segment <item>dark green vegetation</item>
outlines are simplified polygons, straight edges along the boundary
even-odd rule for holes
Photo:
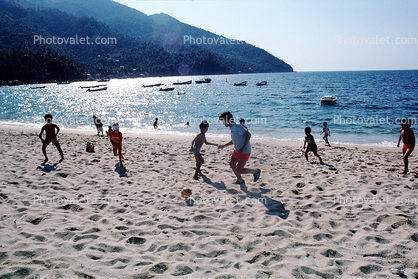
[[[109,0],[69,0],[55,1],[21,0],[16,1],[0,0],[0,80],[8,80],[17,79],[28,82],[85,79],[88,74],[98,74],[119,77],[139,76],[139,75],[220,74],[274,72],[289,72],[293,70],[291,66],[263,50],[248,44],[184,44],[184,35],[196,38],[221,38],[217,35],[180,22],[170,16],[163,14],[148,16],[136,10]],[[57,44],[40,44],[39,36],[46,38],[89,38],[92,44],[70,43],[65,44],[56,40]],[[115,38],[111,44],[94,44],[96,38]]]

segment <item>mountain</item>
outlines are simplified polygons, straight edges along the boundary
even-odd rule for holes
[[[17,0],[21,5],[33,7],[44,7],[55,8],[66,12],[78,17],[92,17],[99,21],[104,23],[126,35],[133,37],[141,41],[145,41],[159,44],[167,51],[171,53],[183,53],[189,51],[184,42],[184,36],[190,36],[194,38],[221,38],[220,36],[205,30],[183,23],[168,15],[164,14],[157,14],[149,16],[141,12],[111,0],[70,0],[50,1],[28,0]],[[246,72],[292,72],[293,70],[290,65],[272,55],[264,50],[249,44],[221,44],[200,44],[195,46],[205,49],[227,60],[231,66],[229,73]]]
[[[184,44],[183,36],[223,38],[204,30],[182,23],[167,15],[163,14],[148,16],[140,12],[110,0],[73,0],[51,1],[27,0],[0,0],[0,73],[0,80],[19,79],[29,81],[47,81],[63,79],[85,79],[86,73],[119,76],[137,76],[144,73],[152,75],[205,74],[225,74],[241,72],[274,72],[293,71],[289,65],[261,49],[248,44],[236,45],[222,45]],[[115,44],[80,44],[62,43],[64,39],[75,38],[115,38]],[[45,43],[45,39],[55,38],[61,38],[61,43]],[[40,44],[40,38],[44,39],[44,44]]]

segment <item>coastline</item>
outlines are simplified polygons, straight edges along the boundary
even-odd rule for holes
[[[192,179],[195,166],[193,155],[189,151],[191,138],[124,135],[123,148],[126,159],[123,167],[118,166],[109,141],[91,132],[74,132],[63,130],[58,136],[66,159],[60,163],[58,151],[52,145],[47,148],[50,161],[44,165],[38,129],[7,129],[1,126],[0,162],[3,166],[0,189],[0,276],[28,278],[70,278],[77,277],[102,278],[313,278],[392,277],[391,268],[402,269],[408,277],[417,277],[418,207],[418,161],[414,153],[410,158],[410,174],[398,175],[403,166],[400,149],[334,146],[330,148],[318,147],[325,164],[320,166],[315,156],[309,155],[310,163],[305,162],[300,143],[252,141],[253,151],[247,167],[262,169],[260,181],[253,183],[251,175],[245,175],[246,185],[237,185],[228,163],[232,149],[217,150],[214,146],[203,146],[203,175],[198,182]],[[193,196],[186,202],[180,195],[182,188],[190,188]],[[87,141],[95,142],[95,153],[87,153],[85,149]],[[213,142],[225,142],[222,138]]]
[[[124,128],[120,130],[124,135],[124,137],[151,139],[174,140],[183,140],[187,142],[191,142],[195,135],[191,136],[186,135],[158,134],[140,133],[124,132]],[[303,141],[292,141],[276,139],[259,139],[251,138],[251,143],[267,143],[274,146],[280,147],[284,146],[295,147],[303,146]],[[332,147],[341,148],[339,147],[350,148],[364,149],[387,150],[395,152],[401,152],[401,148],[394,147],[370,145],[356,144],[338,144],[333,143]],[[11,130],[18,130],[39,133],[42,126],[41,124],[39,128],[25,126],[11,125],[0,125],[0,129]],[[60,129],[60,133],[79,134],[93,136],[97,136],[95,128],[90,129],[92,130]],[[229,134],[224,135],[216,134],[211,139],[211,141],[218,141],[222,142],[229,139]],[[317,139],[316,142],[319,148],[330,148],[325,146],[322,139]],[[207,133],[207,138],[210,138],[211,133]],[[195,134],[198,133],[197,129]]]

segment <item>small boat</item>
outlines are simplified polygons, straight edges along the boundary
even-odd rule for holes
[[[176,82],[172,84],[174,85],[182,85],[191,84],[192,82],[192,80],[188,80],[190,81],[182,82]]]
[[[87,89],[87,92],[91,92],[102,91],[106,91],[108,87],[106,86],[107,87],[95,88],[91,88]]]
[[[168,87],[170,88],[160,88],[159,91],[172,91],[176,88],[172,87]]]
[[[106,84],[102,84],[102,85],[87,86],[80,86],[81,89],[92,88],[97,88],[103,86],[108,86]]]
[[[56,81],[57,85],[71,84],[70,83],[69,81],[57,81],[57,83]]]
[[[102,79],[98,79],[97,82],[108,82],[111,80],[106,78],[100,78]]]
[[[163,85],[164,84],[158,83],[157,84],[145,85],[141,86],[145,88],[151,87],[155,87]]]
[[[178,95],[185,95],[187,93],[184,92],[180,93],[179,91],[177,94]]]
[[[36,87],[30,87],[30,89],[42,89],[46,87],[44,86],[40,86]]]
[[[246,86],[247,82],[248,81],[244,81],[240,83],[234,83],[234,86]]]
[[[263,86],[267,85],[267,81],[263,81],[255,84],[258,86]]]
[[[321,98],[321,104],[324,105],[332,105],[336,103],[337,97],[335,96],[325,96]]]
[[[210,78],[206,78],[203,80],[197,80],[194,82],[198,84],[205,83],[210,83],[211,81],[211,79]]]
[[[8,85],[13,86],[19,85],[23,85],[23,82],[22,82],[18,80],[12,80],[10,81],[9,81]]]

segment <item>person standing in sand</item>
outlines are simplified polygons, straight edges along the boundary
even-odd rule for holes
[[[400,174],[404,174],[408,173],[409,169],[408,168],[408,158],[413,151],[415,146],[415,137],[413,132],[410,128],[411,124],[411,119],[402,119],[400,125],[401,125],[400,134],[397,145],[398,148],[400,144],[401,139],[403,141],[403,145],[402,150],[404,166],[404,171],[399,173]]]
[[[259,169],[254,169],[244,168],[250,156],[251,152],[251,146],[250,142],[251,134],[241,125],[235,123],[231,112],[227,111],[223,112],[219,115],[219,120],[223,121],[224,127],[229,127],[231,132],[231,141],[223,145],[218,145],[218,150],[234,144],[234,150],[232,154],[230,162],[230,166],[234,173],[237,178],[236,184],[245,184],[245,182],[241,176],[241,174],[253,174],[255,183],[260,178],[261,170]]]
[[[321,133],[319,133],[321,134],[319,135],[324,134],[323,138],[325,142],[325,144],[329,146],[330,147],[331,147],[329,142],[328,140],[328,136],[330,136],[330,131],[328,127],[327,126],[327,122],[323,122],[323,129]]]
[[[119,162],[121,166],[124,158],[122,154],[122,142],[123,138],[122,134],[119,130],[119,126],[117,122],[116,124],[113,124],[113,131],[110,132],[109,136],[110,142],[111,142],[113,146],[113,150],[114,156],[118,156],[119,158]]]
[[[93,119],[96,127],[97,129],[97,131],[99,137],[101,132],[102,136],[104,136],[103,133],[103,125],[100,120],[101,119],[97,118],[94,114],[93,116]]]
[[[204,120],[200,123],[199,127],[201,131],[194,139],[192,142],[190,151],[194,154],[196,161],[196,169],[195,173],[193,177],[196,180],[198,180],[198,174],[200,171],[200,169],[204,162],[204,160],[200,152],[200,150],[203,144],[204,143],[208,145],[212,145],[219,146],[216,144],[207,142],[205,135],[205,134],[208,130],[209,126],[208,122]]]
[[[305,149],[305,145],[306,146],[305,155],[306,160],[308,163],[308,152],[311,151],[313,152],[315,156],[319,158],[321,165],[323,162],[321,158],[317,153],[317,146],[315,142],[314,138],[311,134],[311,129],[310,127],[306,127],[304,131],[306,136],[305,137],[304,144],[303,148]],[[307,147],[306,145],[307,144]]]
[[[42,147],[42,151],[45,158],[44,163],[48,162],[48,159],[46,151],[47,146],[52,142],[56,147],[59,152],[61,157],[61,161],[65,159],[64,158],[63,152],[58,141],[57,136],[60,130],[60,128],[56,125],[52,123],[53,116],[51,114],[47,114],[43,117],[47,123],[43,126],[39,135],[39,137],[43,143]],[[42,138],[42,135],[45,130],[45,139]]]

